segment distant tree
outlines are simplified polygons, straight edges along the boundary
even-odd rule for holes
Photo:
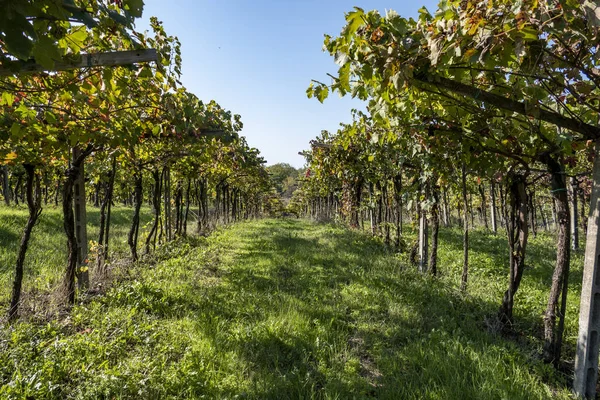
[[[300,173],[300,170],[295,168],[287,163],[280,163],[265,167],[269,174],[278,194],[283,197],[290,198],[296,186],[297,179]]]

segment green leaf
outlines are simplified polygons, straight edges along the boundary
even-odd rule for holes
[[[364,10],[358,7],[353,7],[356,9],[348,13],[346,17],[347,24],[344,30],[344,35],[349,36],[354,35],[360,26],[361,27],[364,23]]]
[[[418,10],[419,16],[419,20],[429,20],[431,17],[431,15],[425,5]]]
[[[342,95],[351,90],[350,83],[350,64],[348,63],[341,67],[338,72],[339,77],[339,81],[340,93]]]
[[[52,69],[54,66],[54,62],[61,59],[61,55],[58,49],[55,44],[54,40],[46,36],[41,36],[34,46],[32,54],[36,62],[46,69]]]
[[[84,45],[88,37],[88,32],[84,26],[80,26],[67,36],[67,41],[70,48],[74,51],[78,53]]]
[[[60,100],[64,101],[68,101],[72,100],[72,95],[68,92],[64,92],[59,96]]]
[[[118,24],[124,26],[125,26],[129,25],[130,21],[131,18],[128,19],[128,18],[124,16],[113,10],[109,10],[108,13],[109,17]]]
[[[314,95],[314,84],[312,81],[306,91],[306,94],[309,99],[313,97]]]
[[[12,106],[14,102],[14,95],[10,92],[3,92],[0,101],[0,105]]]
[[[539,31],[531,27],[526,27],[518,31],[522,34],[523,40],[530,41],[534,40],[538,40],[538,37]]]
[[[14,122],[11,127],[10,131],[13,139],[17,141],[20,137],[21,127],[20,123]]]
[[[55,124],[57,123],[57,119],[55,115],[53,113],[46,111],[45,114],[45,118],[47,122],[51,124]]]
[[[144,3],[143,0],[125,0],[124,5],[129,14],[135,18],[140,18],[142,15]]]
[[[328,97],[329,93],[329,88],[326,86],[317,86],[319,87],[315,88],[315,94],[318,100],[319,100],[322,104],[327,97]]]
[[[75,9],[71,10],[70,11],[74,19],[82,23],[90,29],[95,27],[98,26],[98,22],[87,12],[82,11]]]
[[[153,76],[152,71],[149,67],[145,66],[147,67],[142,68],[142,69],[138,75],[139,78],[149,78]]]
[[[17,25],[9,24],[3,33],[4,33],[4,37],[0,36],[3,40],[6,47],[9,53],[22,60],[28,60],[33,49],[33,42],[25,34]]]

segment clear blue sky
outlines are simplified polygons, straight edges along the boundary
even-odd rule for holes
[[[352,10],[355,5],[367,10],[378,9],[383,14],[386,9],[394,9],[403,16],[416,16],[419,8],[424,5],[433,13],[437,4],[436,0],[395,1],[371,0],[219,0],[145,0],[143,21],[138,22],[138,30],[145,30],[150,16],[157,16],[163,23],[168,34],[178,36],[182,44],[183,71],[182,82],[187,89],[206,101],[214,99],[223,107],[241,115],[244,126],[243,134],[251,146],[259,149],[269,164],[286,162],[300,168],[305,160],[296,153],[307,148],[309,141],[319,134],[322,129],[337,131],[340,122],[351,121],[350,109],[362,107],[358,101],[333,95],[322,104],[305,96],[306,89],[312,79],[328,82],[327,74],[338,71],[331,57],[322,51],[323,34],[338,35],[344,25],[344,13]]]

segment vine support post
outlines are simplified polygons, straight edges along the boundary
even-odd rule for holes
[[[578,217],[578,209],[577,192],[578,186],[577,181],[575,177],[570,177],[571,201],[571,212],[570,216],[571,220],[571,245],[573,250],[579,249],[579,244]]]
[[[369,215],[371,234],[373,236],[375,236],[375,232],[374,211],[374,187],[372,182],[369,182]]]
[[[81,170],[86,158],[94,151],[93,146],[89,145],[83,152],[79,148],[77,153],[72,152],[73,155],[78,154],[72,160],[70,167],[66,170],[62,194],[63,202],[62,206],[63,210],[63,226],[67,239],[68,259],[67,266],[64,277],[64,286],[66,298],[68,305],[74,305],[76,292],[75,285],[75,278],[81,280],[85,278],[78,274],[79,258],[79,250],[74,211],[74,190],[79,177],[82,176]],[[77,286],[82,287],[81,281]]]
[[[168,166],[165,166],[164,173],[164,202],[165,220],[165,224],[166,240],[171,242],[172,238],[172,231],[171,200],[171,192],[170,169]]]
[[[443,190],[442,194],[443,206],[443,219],[444,227],[449,227],[450,225],[450,215],[451,213],[449,207],[448,200],[447,187],[444,187]]]
[[[6,165],[2,167],[2,185],[4,201],[7,206],[11,205],[10,204],[11,197],[10,196],[9,175],[8,171],[8,167]]]
[[[491,224],[493,233],[496,234],[497,232],[497,224],[496,203],[495,186],[493,180],[492,180],[490,188],[490,195],[491,199],[490,202],[490,206]]]
[[[429,270],[433,276],[437,276],[437,261],[439,229],[440,222],[439,219],[439,189],[436,185],[432,185],[431,192],[433,203],[431,211],[431,216],[432,228],[431,237],[432,241],[429,264]]]
[[[467,180],[466,166],[464,162],[463,163],[461,169],[462,196],[463,208],[463,269],[461,279],[461,291],[466,291],[467,287],[468,278],[469,242],[469,225],[468,220],[469,216],[468,214],[469,210],[468,203],[467,189],[466,178]]]
[[[419,271],[423,273],[427,271],[428,265],[428,229],[427,210],[424,210],[421,204],[421,212],[419,216],[419,242]],[[426,187],[425,192],[428,197],[429,194],[429,189]],[[426,185],[430,185],[428,181]]]
[[[419,227],[419,268],[420,272],[426,272],[427,268],[428,258],[428,238],[427,231],[428,227],[427,220],[427,215],[425,211],[422,211],[420,218]]]
[[[576,350],[574,386],[575,393],[580,397],[595,398],[598,372],[598,362],[600,338],[600,239],[598,232],[598,227],[600,223],[600,157],[596,157],[593,164],[593,179],[585,254],[580,306],[579,332]],[[600,150],[600,140],[597,140],[595,149],[597,155]]]

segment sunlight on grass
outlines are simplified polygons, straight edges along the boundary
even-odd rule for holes
[[[0,398],[204,398],[330,399],[363,398],[412,399],[529,399],[570,398],[561,377],[537,359],[535,345],[489,333],[483,321],[497,310],[505,272],[501,239],[484,259],[484,249],[474,250],[473,278],[468,296],[461,296],[455,289],[458,265],[453,261],[458,231],[444,231],[442,238],[441,280],[419,274],[373,238],[346,229],[299,220],[262,220],[236,224],[205,239],[180,240],[160,250],[158,264],[141,266],[131,271],[132,278],[112,288],[107,295],[73,310],[71,317],[42,326],[20,323],[2,330],[0,338]],[[530,272],[522,290],[534,290],[519,300],[517,320],[526,325],[544,301],[546,272],[537,277]],[[540,237],[532,247],[546,248],[550,244]],[[529,295],[538,298],[535,307],[522,300]],[[531,269],[551,267],[532,263]]]
[[[35,290],[50,291],[61,281],[67,262],[67,251],[66,238],[63,227],[62,209],[52,206],[45,206],[37,224],[34,228],[30,242],[24,268],[25,273],[23,287],[25,293]],[[14,273],[14,267],[23,228],[27,220],[27,208],[6,207],[0,206],[0,303],[7,303],[11,292]],[[112,257],[117,259],[128,255],[127,235],[130,225],[132,210],[128,207],[116,206],[112,211],[111,237],[110,242]],[[88,215],[88,240],[98,240],[100,212],[98,208],[89,207],[87,211]],[[145,206],[141,215],[141,224],[140,235],[144,234],[143,226],[151,220],[150,210]]]

